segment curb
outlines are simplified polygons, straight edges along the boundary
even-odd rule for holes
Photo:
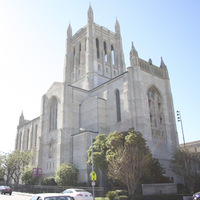
[[[34,195],[29,193],[15,192],[16,191],[12,192],[13,194],[17,195],[30,196],[30,197]]]

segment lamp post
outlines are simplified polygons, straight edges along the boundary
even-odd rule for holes
[[[184,136],[183,125],[181,117],[181,115],[180,111],[177,111],[177,118],[178,122],[181,122],[182,135],[183,139],[184,147],[185,149],[185,140]]]

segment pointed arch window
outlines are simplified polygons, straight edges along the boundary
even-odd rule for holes
[[[35,129],[35,148],[37,145],[37,132],[38,126],[36,124]]]
[[[87,49],[87,38],[85,38],[85,52]]]
[[[79,66],[81,62],[81,44],[79,44]]]
[[[114,48],[112,44],[111,46],[111,55],[112,65],[115,65],[115,59],[114,52]]]
[[[27,130],[26,141],[26,148],[28,151],[29,145],[29,129]]]
[[[97,37],[96,39],[96,46],[97,58],[99,59],[100,58],[99,51],[99,41]]]
[[[75,48],[74,46],[73,57],[73,65],[75,68],[75,55],[76,51],[75,53]]]
[[[22,146],[21,150],[25,150],[25,129],[22,134]]]
[[[149,108],[150,122],[152,131],[152,135],[155,137],[159,137],[157,136],[163,137],[164,135],[164,128],[163,116],[162,103],[162,99],[160,94],[156,88],[155,87],[151,87],[148,91],[148,102]]]
[[[107,46],[105,41],[104,44],[104,56],[105,62],[108,62],[107,50]]]
[[[117,122],[120,122],[121,120],[121,112],[120,97],[120,93],[118,89],[117,88],[115,92],[116,102],[116,110],[117,118]]]
[[[22,150],[21,147],[22,136],[22,132],[20,132],[19,137],[19,148],[17,149]]]
[[[51,102],[50,109],[50,131],[57,129],[57,105],[58,107],[57,99],[54,97]]]

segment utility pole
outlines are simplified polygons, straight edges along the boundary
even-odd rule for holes
[[[180,111],[177,111],[177,118],[178,122],[181,122],[182,135],[183,139],[184,147],[185,149],[185,140],[183,128],[183,123],[182,123],[181,115]]]
[[[94,171],[93,154],[93,139],[91,135],[91,144],[92,150],[91,154],[92,158],[92,171],[90,175],[91,177],[92,182],[93,200],[95,200],[95,190],[94,185],[95,187],[96,173]]]

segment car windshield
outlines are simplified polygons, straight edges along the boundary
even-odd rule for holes
[[[86,190],[82,189],[77,189],[74,191],[79,192],[88,192]]]

